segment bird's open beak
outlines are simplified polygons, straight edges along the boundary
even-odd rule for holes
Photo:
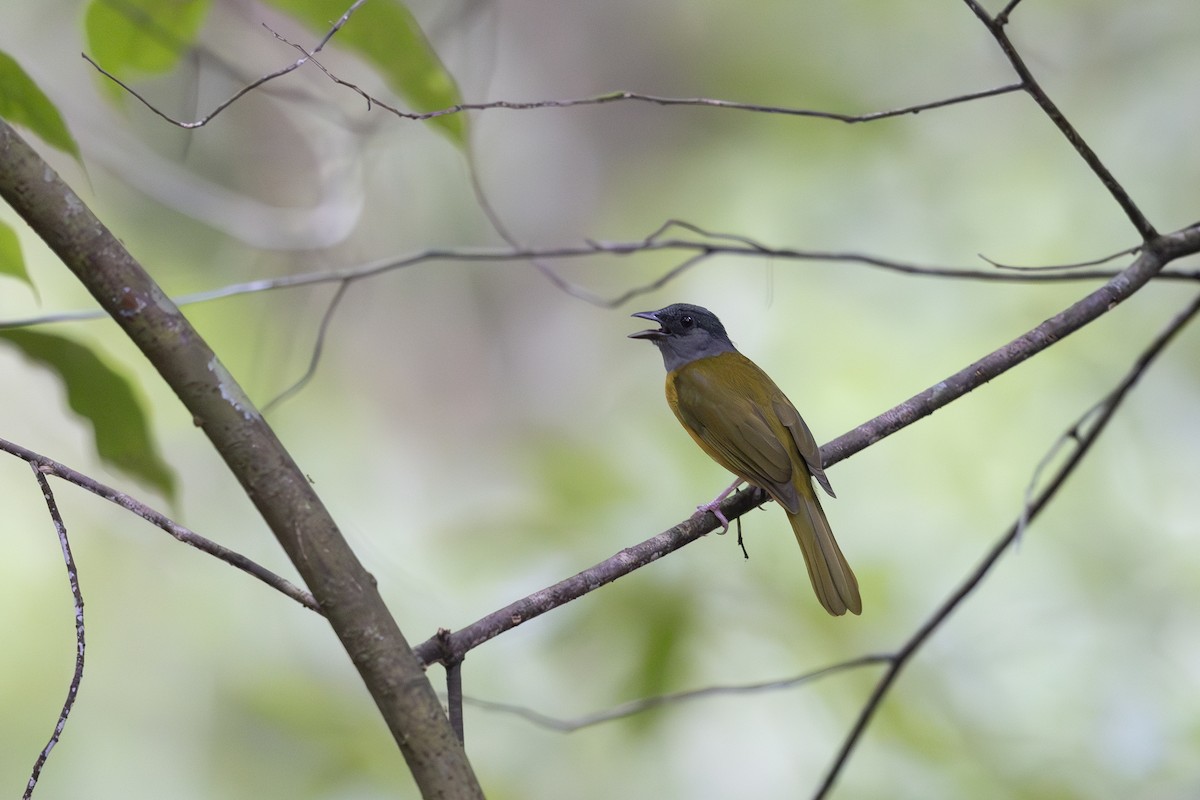
[[[629,334],[627,338],[637,338],[654,340],[665,337],[666,333],[661,327],[657,328],[644,330]],[[638,312],[631,315],[633,317],[645,319],[658,324],[657,312],[651,312]]]

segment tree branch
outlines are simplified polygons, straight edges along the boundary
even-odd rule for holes
[[[822,447],[822,457],[827,468],[925,417],[1045,349],[1109,311],[1137,291],[1173,259],[1200,251],[1200,223],[1149,242],[1131,265],[1096,290],[1033,329],[972,364]],[[448,653],[457,658],[492,638],[550,610],[578,598],[696,540],[718,527],[711,514],[686,520],[575,575],[514,602],[449,635],[449,648],[435,636],[414,648],[419,659],[426,665],[442,660]],[[720,508],[729,521],[766,502],[768,496],[760,490],[753,489],[729,497]]]
[[[131,512],[166,532],[179,541],[215,557],[248,574],[313,611],[321,613],[315,600],[310,593],[242,555],[202,536],[175,522],[156,510],[125,493],[113,488],[47,457],[4,439],[0,438],[0,450],[26,460],[39,474],[53,475],[78,486]]]
[[[375,700],[425,797],[483,797],[479,785],[431,686],[378,593],[374,582],[351,550],[315,491],[252,403],[191,324],[87,206],[8,124],[0,119],[0,194],[51,248],[142,351],[175,392],[228,465],[304,579]]]

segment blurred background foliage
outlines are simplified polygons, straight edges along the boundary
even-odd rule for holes
[[[0,0],[0,42],[64,115],[83,158],[41,148],[173,296],[253,279],[352,266],[430,248],[498,244],[472,192],[471,172],[517,240],[534,246],[642,238],[671,217],[778,246],[864,252],[937,265],[1040,264],[1092,259],[1137,242],[1120,210],[1030,100],[1016,94],[866,125],[629,102],[568,110],[488,111],[438,125],[397,120],[308,66],[247,96],[198,131],[177,130],[110,86],[84,61],[86,21],[147,4]],[[467,623],[676,523],[728,480],[681,432],[663,402],[658,354],[623,337],[638,327],[626,314],[684,299],[717,310],[737,343],[785,387],[822,442],[877,414],[1044,320],[1089,289],[1089,284],[986,284],[901,276],[856,265],[712,258],[658,291],[615,310],[588,305],[555,288],[528,264],[428,262],[352,286],[333,321],[317,378],[270,417],[369,567],[412,641]],[[914,798],[1194,797],[1200,790],[1199,582],[1200,334],[1190,329],[1146,378],[1054,505],[906,671],[839,782],[839,796]],[[731,537],[711,537],[477,649],[463,666],[467,694],[570,719],[656,693],[778,679],[901,644],[1015,519],[1036,463],[1077,416],[1108,390],[1194,287],[1161,281],[1080,333],[926,420],[833,468],[829,517],[863,586],[864,616],[833,620],[815,603],[783,515],[769,507],[744,519],[748,562]],[[415,797],[400,756],[322,620],[100,500],[56,482],[88,605],[88,666],[76,712],[40,783],[38,797]],[[570,98],[623,89],[860,113],[923,102],[1011,82],[1006,62],[964,4],[845,2],[415,2],[406,8],[369,0],[355,49],[355,17],[320,60],[339,76],[392,103]],[[789,690],[697,700],[562,735],[506,713],[467,707],[467,747],[490,798],[796,797],[812,792],[878,674],[868,668]],[[1199,18],[1187,0],[1022,3],[1009,30],[1035,73],[1161,231],[1197,219]],[[59,323],[38,330],[80,342],[133,385],[176,487],[111,471],[54,373],[0,346],[0,434],[128,490],[201,533],[291,576],[282,554],[190,419],[109,321]],[[53,533],[26,464],[0,458],[5,553],[0,569],[0,784],[15,794],[53,725],[73,663],[71,605]],[[310,47],[347,3],[173,3],[178,57],[130,78],[167,115],[195,120],[248,82],[299,57],[271,32]],[[254,398],[264,404],[304,373],[331,286],[247,295],[188,307],[188,314]],[[7,208],[0,212],[19,235],[32,284],[0,277],[0,320],[92,307],[88,297]],[[678,259],[657,255],[557,264],[562,276],[604,295],[650,282]],[[399,40],[435,85],[423,96],[382,67],[370,9],[420,24]]]

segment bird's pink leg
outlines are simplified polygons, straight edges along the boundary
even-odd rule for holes
[[[740,486],[745,482],[739,478],[714,499],[708,503],[697,506],[697,512],[695,516],[701,516],[706,513],[712,513],[722,527],[721,534],[726,533],[730,526],[730,522],[720,510],[720,506],[723,501]]]

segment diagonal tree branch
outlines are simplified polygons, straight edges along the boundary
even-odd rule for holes
[[[1096,290],[1033,329],[972,364],[822,447],[822,458],[828,467],[929,415],[1008,370],[1107,313],[1147,283],[1172,259],[1200,251],[1200,223],[1149,242],[1132,264]],[[447,658],[460,659],[465,653],[496,636],[550,610],[578,598],[696,540],[718,527],[712,514],[686,520],[575,575],[514,602],[439,640],[433,637],[414,648],[421,662],[427,665]],[[729,497],[720,508],[730,521],[768,501],[762,490],[753,489]]]
[[[479,784],[431,686],[379,594],[372,576],[363,568],[309,482],[244,392],[198,333],[124,247],[39,155],[5,122],[0,119],[0,194],[51,248],[142,351],[174,391],[219,452],[304,579],[367,686],[397,742],[425,798],[482,798]]]

